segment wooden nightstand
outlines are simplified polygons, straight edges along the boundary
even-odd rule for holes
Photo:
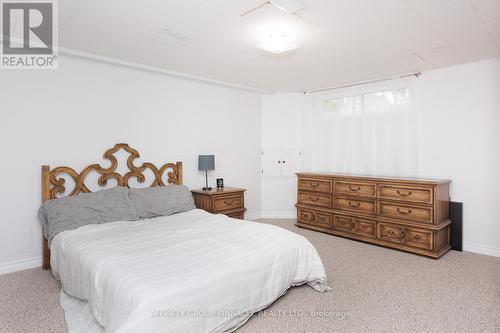
[[[202,209],[215,214],[224,214],[230,217],[240,219],[244,219],[244,213],[246,209],[244,206],[244,193],[247,189],[235,188],[225,188],[221,189],[214,189],[210,191],[196,190],[191,191],[197,208]]]

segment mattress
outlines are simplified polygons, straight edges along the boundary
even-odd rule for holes
[[[320,293],[329,289],[326,274],[320,258],[314,246],[304,237],[278,227],[261,223],[237,220],[221,215],[214,215],[198,209],[194,209],[183,213],[141,221],[120,221],[103,224],[89,225],[57,234],[53,240],[51,250],[51,265],[53,274],[62,284],[61,300],[70,332],[87,331],[126,332],[224,332],[236,330],[256,312],[268,306],[287,291],[289,287],[306,283]]]

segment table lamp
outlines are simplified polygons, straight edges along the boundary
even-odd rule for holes
[[[206,187],[203,188],[204,191],[210,191],[212,188],[208,186],[208,171],[211,170],[215,170],[215,156],[213,155],[199,155],[198,158],[198,170],[201,171],[205,171],[206,177]]]

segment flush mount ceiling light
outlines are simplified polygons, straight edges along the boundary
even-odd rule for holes
[[[262,43],[255,45],[259,48],[274,54],[280,54],[291,51],[299,47],[297,44],[293,43],[291,39],[285,32],[281,31],[277,31],[273,32],[271,31]]]

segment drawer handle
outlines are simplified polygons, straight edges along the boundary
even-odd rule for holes
[[[388,229],[387,234],[390,235],[394,236],[395,234],[394,230],[389,230]]]
[[[354,231],[356,231],[356,222],[353,220],[351,223],[351,229]]]
[[[229,205],[233,204],[234,200],[232,200],[228,201],[224,200],[224,204]]]
[[[413,238],[414,240],[419,241],[421,238],[421,236],[419,235],[414,235]]]
[[[318,187],[320,184],[318,183],[310,183],[310,186],[314,188]]]
[[[405,233],[405,229],[400,229],[400,237],[403,241],[404,240],[406,235]]]
[[[315,202],[319,201],[319,197],[311,197],[310,195],[309,199],[314,202]]]
[[[360,202],[354,203],[350,201],[349,202],[349,206],[353,208],[358,208],[360,206]]]
[[[397,211],[397,212],[403,215],[407,215],[412,213],[412,211],[413,210],[409,209],[406,211],[402,211],[398,206]]]
[[[399,190],[397,190],[397,194],[400,196],[407,197],[412,195],[412,193],[413,192],[409,191],[405,193],[403,193]]]
[[[353,188],[350,184],[349,186],[349,190],[355,192],[359,191],[361,188],[359,185],[357,188]]]

